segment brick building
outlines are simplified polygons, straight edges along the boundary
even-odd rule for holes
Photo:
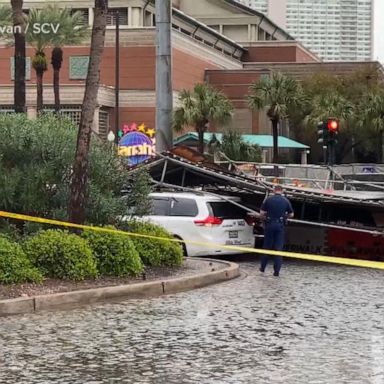
[[[176,106],[180,90],[192,88],[196,83],[206,81],[220,88],[228,95],[235,105],[234,127],[244,133],[270,133],[270,128],[264,113],[253,113],[247,108],[245,100],[249,84],[271,71],[276,63],[295,65],[321,65],[320,60],[264,15],[232,0],[200,0],[191,8],[191,0],[173,0],[172,24],[173,72],[173,86],[174,104]],[[109,0],[110,14],[108,21],[105,48],[101,70],[101,84],[98,95],[98,107],[95,114],[94,131],[104,138],[110,130],[115,130],[114,118],[115,112],[115,22],[113,13],[118,8],[120,16],[120,56],[119,119],[121,125],[136,122],[151,127],[155,127],[155,64],[156,60],[154,2],[149,0]],[[60,76],[62,111],[77,121],[80,116],[80,110],[83,98],[89,51],[89,41],[80,46],[65,47],[63,65]],[[0,113],[13,110],[13,49],[0,40]],[[33,0],[23,2],[26,12],[31,8],[40,8],[48,4],[59,4],[82,12],[86,23],[92,26],[93,14],[93,1],[55,0],[47,1]],[[36,116],[36,98],[35,75],[30,63],[34,52],[28,47],[27,52],[27,111],[30,116]],[[52,67],[44,75],[44,104],[46,109],[53,108]],[[8,0],[0,0],[0,5],[9,4]],[[50,58],[50,49],[46,53]]]

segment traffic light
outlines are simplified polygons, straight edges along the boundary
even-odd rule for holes
[[[317,136],[318,138],[317,143],[320,143],[324,145],[322,146],[326,146],[328,142],[328,130],[326,124],[323,122],[319,122],[317,125]]]
[[[339,128],[339,120],[335,118],[328,118],[327,123],[327,130],[329,137],[329,141],[332,142],[336,143],[337,142],[336,138],[338,134]]]

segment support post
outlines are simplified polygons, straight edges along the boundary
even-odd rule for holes
[[[119,40],[120,34],[119,13],[118,9],[115,13],[115,22],[116,26],[115,35],[115,143],[118,144],[119,142],[119,138],[118,134],[120,125],[119,114],[119,102],[120,80],[120,38]]]
[[[156,72],[156,152],[160,153],[171,148],[173,144],[172,125],[173,96],[172,87],[172,71],[171,38],[171,0],[156,0]]]

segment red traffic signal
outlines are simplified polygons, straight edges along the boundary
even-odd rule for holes
[[[339,120],[337,119],[329,118],[327,121],[327,128],[330,133],[337,133],[339,129]]]

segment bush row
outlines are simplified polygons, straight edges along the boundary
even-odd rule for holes
[[[181,264],[183,256],[181,247],[178,243],[168,240],[160,240],[109,232],[88,230],[83,232],[79,235],[56,229],[49,229],[23,239],[18,243],[6,236],[0,236],[0,283],[7,284],[26,282],[33,282],[40,283],[45,277],[64,279],[81,280],[103,276],[136,276],[143,272],[145,266],[176,266]],[[172,239],[171,235],[162,228],[152,224],[137,222],[124,223],[120,229],[141,234],[145,234]],[[110,230],[114,227],[105,227]]]

